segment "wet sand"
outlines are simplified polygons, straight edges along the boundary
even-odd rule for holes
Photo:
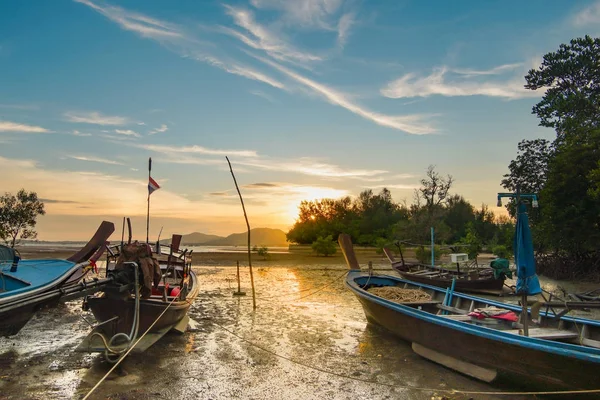
[[[214,399],[242,398],[247,399],[489,399],[518,397],[448,393],[443,390],[494,391],[498,388],[473,380],[421,358],[412,352],[410,345],[367,323],[359,303],[343,284],[344,264],[328,260],[307,265],[257,261],[254,270],[258,308],[253,311],[248,269],[242,268],[242,288],[248,295],[244,297],[231,296],[237,288],[235,267],[210,265],[217,262],[206,256],[205,261],[195,268],[202,289],[189,314],[198,324],[183,335],[169,334],[143,354],[127,356],[120,373],[111,376],[89,397],[95,399],[187,399],[191,398]],[[81,301],[73,301],[59,307],[41,312],[18,334],[9,338],[0,338],[0,399],[82,399],[111,367],[101,355],[74,352],[75,348],[91,329],[83,319],[94,321],[92,314],[81,310]],[[375,269],[388,269],[388,263],[376,261]]]

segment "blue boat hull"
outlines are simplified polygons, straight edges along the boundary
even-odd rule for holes
[[[425,304],[419,308],[391,302],[371,294],[361,288],[369,277],[357,271],[351,271],[347,277],[346,284],[358,298],[369,322],[381,326],[401,338],[452,358],[480,367],[496,371],[499,379],[545,390],[586,389],[599,389],[598,374],[600,370],[600,350],[567,343],[562,343],[522,336],[445,318],[435,315],[435,304]],[[388,276],[370,277],[370,284],[386,286],[394,286],[407,283],[413,287],[415,283]],[[455,296],[471,300],[477,297],[456,293]],[[428,289],[441,290],[427,285],[417,285]],[[478,299],[490,303],[495,303],[484,299]]]

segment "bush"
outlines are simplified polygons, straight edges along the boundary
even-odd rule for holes
[[[510,258],[512,254],[512,251],[507,248],[506,246],[502,245],[497,245],[492,248],[492,253],[495,255],[499,258],[511,259]]]
[[[327,256],[335,254],[337,250],[336,246],[331,235],[325,237],[319,236],[315,242],[313,242],[311,246],[313,251],[318,255]]]
[[[257,253],[259,255],[257,256],[263,257],[263,260],[265,260],[269,257],[268,248],[269,247],[264,246],[258,247],[256,244],[252,249],[252,251]]]
[[[431,264],[431,247],[418,247],[415,252],[416,253],[416,257],[420,263],[425,264]],[[434,246],[434,260],[438,262],[444,251],[438,246]]]

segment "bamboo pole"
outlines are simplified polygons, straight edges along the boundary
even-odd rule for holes
[[[251,259],[251,237],[250,226],[244,204],[242,196],[229,159],[226,155],[226,160],[227,160],[234,183],[240,199],[245,219],[247,227],[247,245],[249,269],[250,273],[252,293],[253,299],[253,309],[256,309],[256,300],[254,282],[253,277],[253,273]]]

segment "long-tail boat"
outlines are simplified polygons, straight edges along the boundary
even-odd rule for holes
[[[356,296],[362,306],[368,322],[381,326],[400,338],[411,343],[414,351],[423,357],[467,375],[488,382],[505,381],[514,382],[516,378],[521,386],[545,390],[596,390],[600,393],[598,374],[600,370],[600,321],[565,315],[568,310],[575,307],[600,307],[600,302],[574,302],[570,303],[552,302],[537,303],[523,316],[521,307],[460,293],[453,293],[438,287],[386,275],[375,275],[361,271],[352,247],[351,238],[343,233],[338,239],[350,270],[346,278],[346,285]],[[389,300],[377,294],[375,287],[396,292],[411,292],[412,300]],[[417,291],[421,298],[414,299]]]
[[[107,240],[114,231],[114,224],[104,220],[94,235],[86,245],[67,259],[35,259],[21,260],[16,250],[3,246],[0,253],[4,255],[0,260],[0,336],[9,336],[18,333],[23,327],[39,309],[54,303],[61,294],[76,286],[92,268],[107,246]]]
[[[444,288],[449,288],[455,281],[455,290],[463,292],[467,292],[489,294],[503,294],[505,275],[501,273],[497,278],[492,268],[474,269],[467,271],[460,271],[460,269],[445,269],[438,266],[432,266],[419,263],[413,264],[396,260],[392,252],[388,248],[383,248],[384,253],[390,262],[393,269],[403,278],[414,282],[427,284]]]
[[[99,323],[78,347],[76,351],[87,352],[103,352],[108,360],[114,360],[131,348],[132,352],[143,352],[168,332],[174,330],[183,333],[189,323],[188,310],[200,291],[197,278],[191,267],[192,263],[191,251],[179,249],[181,235],[174,235],[171,244],[167,246],[158,243],[154,245],[134,242],[110,249],[107,259],[107,276],[112,277],[113,283],[103,288],[102,292],[85,300],[84,309],[89,309]],[[161,253],[163,248],[167,249],[167,253]]]

